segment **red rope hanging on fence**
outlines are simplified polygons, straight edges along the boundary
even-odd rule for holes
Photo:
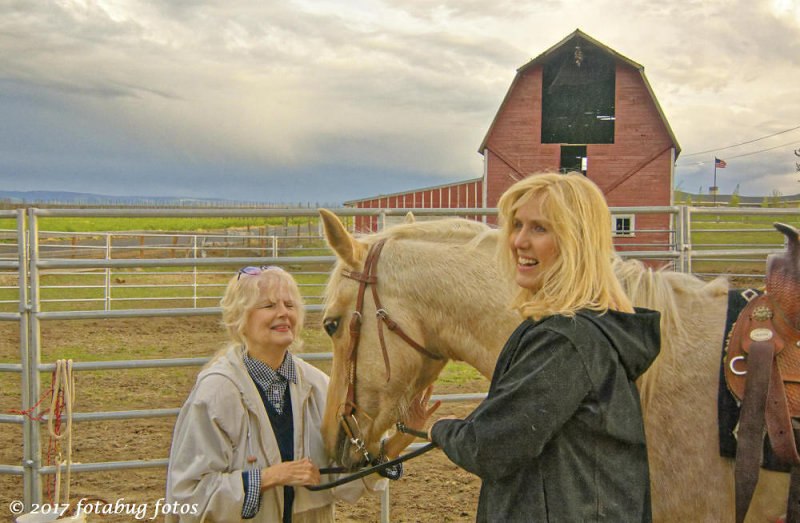
[[[64,387],[59,387],[56,397],[51,400],[51,407],[43,411],[37,416],[33,416],[32,413],[45,399],[53,393],[56,382],[56,373],[58,369],[51,374],[51,386],[48,391],[44,393],[34,406],[26,410],[9,409],[9,413],[20,414],[29,418],[34,421],[41,421],[45,415],[51,414],[53,421],[52,425],[53,427],[52,431],[55,437],[51,434],[48,440],[48,445],[46,455],[46,465],[50,466],[54,464],[57,452],[59,447],[58,442],[61,431],[61,418],[65,408]],[[56,479],[56,475],[48,475],[46,482],[46,489],[49,501],[52,505]]]
[[[44,411],[37,417],[33,417],[31,414],[41,403],[46,397],[52,393],[55,380],[55,372],[53,372],[51,376],[51,387],[39,400],[35,405],[28,409],[24,410],[10,409],[9,413],[20,414],[29,418],[34,421],[40,421],[44,415],[48,413],[49,409]]]

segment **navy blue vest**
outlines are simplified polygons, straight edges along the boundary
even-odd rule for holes
[[[279,449],[282,461],[290,461],[294,460],[293,446],[294,442],[293,420],[291,399],[290,392],[290,386],[287,385],[283,399],[283,411],[279,414],[268,399],[264,391],[257,385],[260,394],[268,415]],[[284,499],[283,522],[290,523],[292,519],[292,507],[295,493],[293,487],[289,486],[284,486]]]

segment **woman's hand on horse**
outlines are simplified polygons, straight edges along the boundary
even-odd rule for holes
[[[441,404],[441,400],[438,400],[428,408],[428,404],[433,390],[433,384],[420,392],[411,400],[403,420],[403,424],[410,429],[422,430],[424,426],[432,414],[438,409]],[[385,441],[385,452],[388,459],[396,459],[404,449],[414,441],[415,436],[402,433],[398,431]]]
[[[433,385],[431,385],[419,393],[412,399],[404,419],[404,424],[409,428],[417,430],[422,430],[424,426],[433,413],[438,409],[441,404],[441,400],[438,400],[429,407],[428,406],[433,390]]]
[[[318,485],[320,482],[320,473],[318,467],[312,463],[310,459],[306,458],[301,460],[282,462],[261,470],[261,490],[263,491],[276,486],[291,486]]]

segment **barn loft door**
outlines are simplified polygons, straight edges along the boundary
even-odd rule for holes
[[[599,48],[580,38],[576,38],[553,53],[543,65],[542,106],[542,143],[593,144],[614,144],[615,100],[615,62],[611,56]]]

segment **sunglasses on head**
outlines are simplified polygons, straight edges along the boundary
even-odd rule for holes
[[[273,269],[284,270],[280,267],[272,265],[268,266],[258,266],[260,267],[253,266],[249,266],[242,268],[238,271],[237,280],[240,279],[242,274],[251,275],[258,275],[267,270]]]

